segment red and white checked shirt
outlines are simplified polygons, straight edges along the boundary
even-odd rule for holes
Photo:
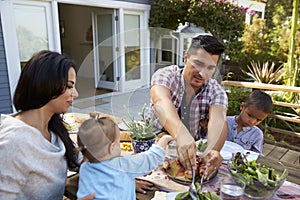
[[[199,123],[201,119],[208,119],[209,115],[209,107],[212,105],[224,105],[227,109],[228,103],[228,99],[226,94],[222,87],[213,79],[209,79],[207,82],[194,97],[190,105],[190,127],[186,127],[190,130],[190,132],[196,141],[201,138],[201,127]],[[170,90],[172,102],[178,110],[181,105],[184,93],[184,79],[182,73],[183,69],[180,69],[177,65],[173,65],[162,68],[158,70],[153,74],[151,82],[151,86],[156,85],[161,85],[166,87]],[[164,127],[158,122],[157,115],[154,109],[154,105],[151,99],[148,117],[154,119],[154,127],[161,129]]]

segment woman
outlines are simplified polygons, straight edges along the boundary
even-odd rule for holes
[[[22,71],[14,96],[13,102],[16,109],[17,113],[10,115],[2,115],[2,119],[0,127],[0,198],[11,199],[38,199],[61,200],[63,197],[67,174],[67,168],[74,168],[79,166],[80,160],[74,150],[74,146],[65,127],[60,114],[67,112],[73,102],[74,98],[78,97],[78,93],[75,87],[76,81],[76,64],[65,56],[58,53],[44,50],[37,53],[27,62]],[[87,199],[93,198],[91,194]]]

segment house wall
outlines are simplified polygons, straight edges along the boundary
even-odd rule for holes
[[[126,2],[139,3],[146,4],[150,5],[151,1],[152,0],[122,0]]]
[[[8,76],[7,65],[5,54],[4,42],[3,35],[2,27],[1,16],[0,17],[0,113],[4,113],[7,114],[12,112],[12,104],[10,91],[9,84]]]

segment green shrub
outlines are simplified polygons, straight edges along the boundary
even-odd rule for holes
[[[241,103],[245,101],[246,98],[250,95],[251,91],[251,90],[239,87],[229,87],[231,88],[227,91],[228,99],[228,105],[227,116],[229,116],[238,115],[240,112],[240,107]]]

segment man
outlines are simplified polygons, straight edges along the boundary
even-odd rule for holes
[[[190,47],[184,56],[184,68],[182,69],[175,65],[162,68],[156,71],[152,77],[150,93],[151,98],[150,115],[155,118],[155,125],[160,128],[163,128],[176,139],[179,157],[181,162],[185,168],[190,170],[195,166],[196,148],[195,141],[203,137],[207,137],[208,148],[204,155],[204,161],[206,162],[207,170],[205,174],[205,179],[210,178],[221,164],[223,159],[219,152],[224,144],[227,133],[226,113],[228,101],[226,94],[217,81],[211,78],[215,71],[221,55],[224,51],[224,47],[215,37],[207,35],[200,35],[192,39]]]

